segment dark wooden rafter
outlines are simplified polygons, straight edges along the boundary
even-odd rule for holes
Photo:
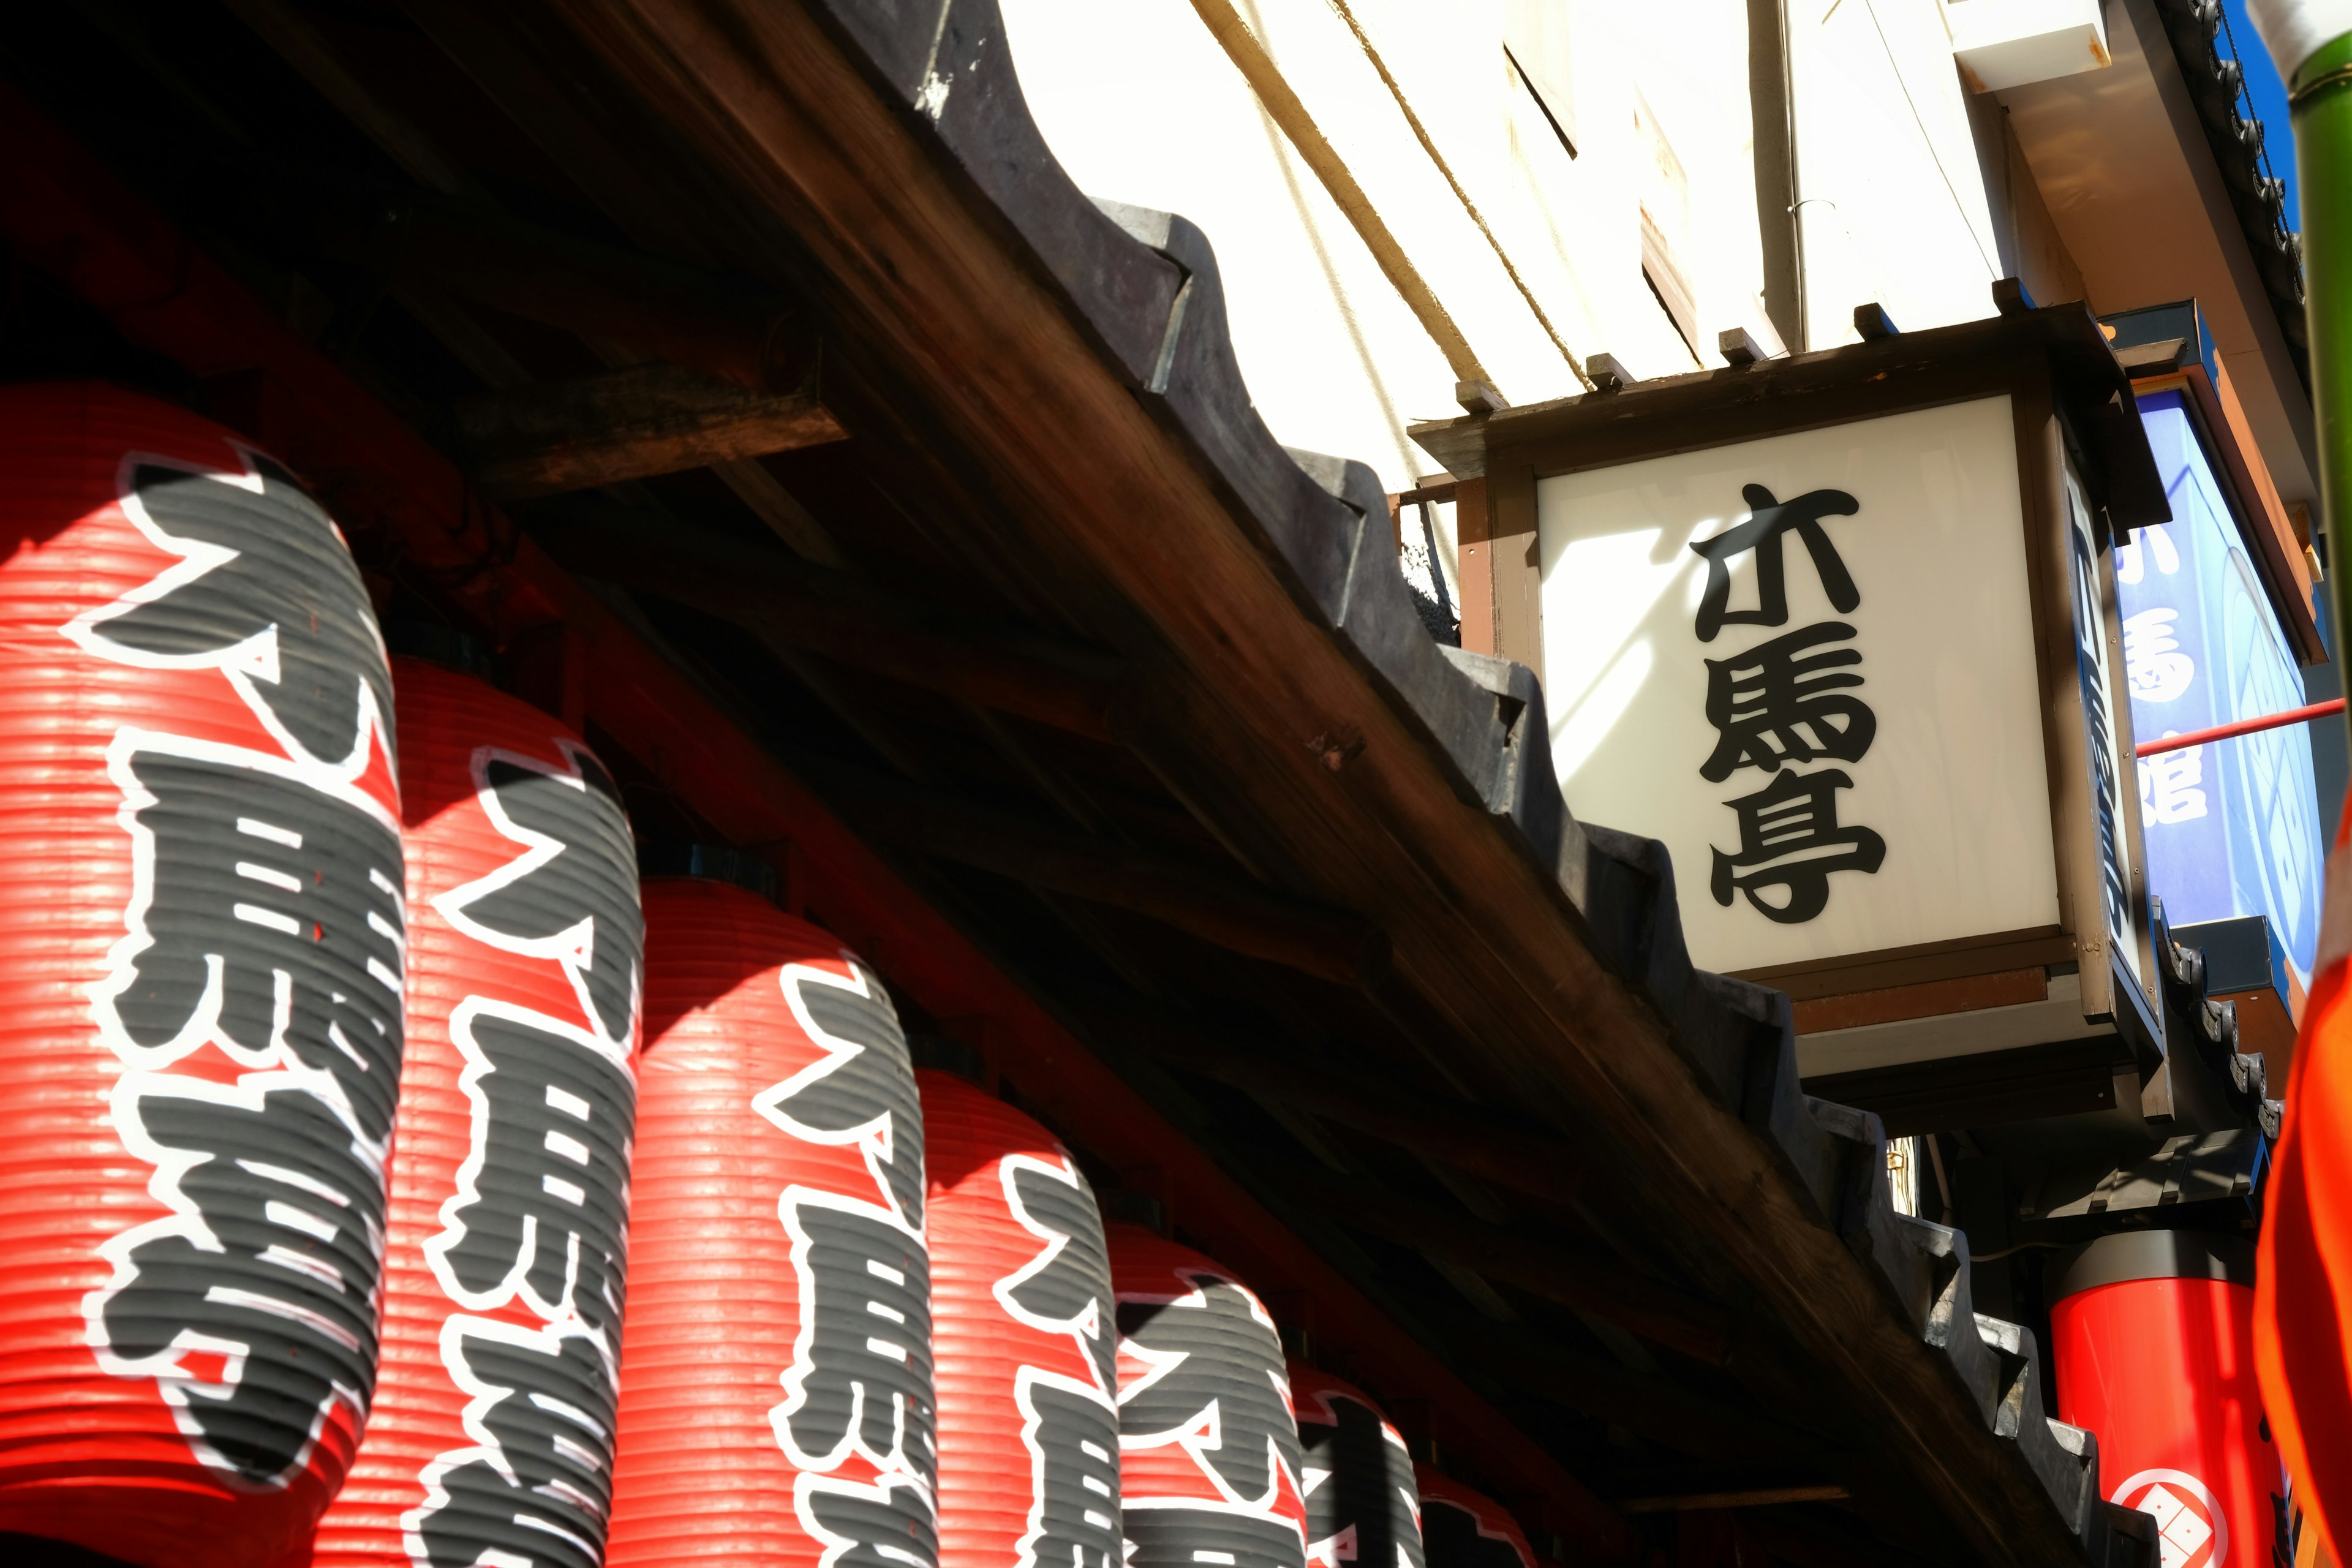
[[[520,500],[596,488],[842,440],[847,434],[817,395],[815,378],[789,392],[753,394],[676,364],[650,362],[578,379],[478,394],[459,400],[452,409],[452,426],[469,471],[488,494],[501,500]]]
[[[635,515],[617,507],[574,503],[538,526],[538,534],[555,556],[576,570],[706,611],[778,642],[957,699],[1096,739],[1111,739],[1127,667],[1118,656],[943,609],[866,579],[682,524]]]
[[[1120,1037],[1166,1062],[1297,1108],[1438,1161],[1488,1182],[1564,1206],[1584,1195],[1588,1163],[1562,1140],[1528,1131],[1473,1106],[1389,1094],[1369,1086],[1370,1074],[1321,1074],[1286,1064],[1274,1048],[1255,1048],[1154,1014],[1097,1007],[1087,1012],[1096,1030]]]
[[[1292,900],[1192,862],[1064,831],[950,795],[849,770],[812,763],[808,770],[849,820],[879,839],[1061,893],[1145,914],[1220,946],[1346,986],[1375,982],[1386,947],[1379,929],[1351,913]]]
[[[1734,1317],[1727,1310],[1642,1275],[1589,1243],[1558,1233],[1537,1235],[1470,1220],[1451,1210],[1327,1177],[1318,1170],[1281,1168],[1283,1189],[1297,1201],[1354,1229],[1420,1249],[1489,1278],[1613,1322],[1643,1339],[1709,1364],[1722,1365],[1732,1357]]]
[[[752,393],[796,390],[805,383],[816,362],[816,334],[806,312],[772,289],[667,259],[581,239],[510,217],[478,204],[460,205],[419,199],[320,214],[317,233],[327,251],[343,259],[551,327],[617,342],[645,358],[671,361]]]

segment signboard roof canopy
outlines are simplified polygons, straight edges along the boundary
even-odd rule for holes
[[[2170,520],[2169,505],[2137,416],[2130,379],[2083,304],[2068,303],[1748,364],[1638,383],[1565,399],[1413,426],[1410,434],[1457,479],[1483,478],[1496,468],[1530,465],[1539,476],[1561,473],[1950,403],[2042,380],[2072,435],[2083,479],[2111,525],[2126,530]]]

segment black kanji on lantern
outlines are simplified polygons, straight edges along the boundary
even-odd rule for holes
[[[1851,777],[1841,770],[1830,769],[1808,774],[1781,771],[1762,791],[1726,803],[1738,815],[1740,848],[1736,854],[1715,849],[1710,889],[1717,903],[1729,906],[1736,892],[1771,921],[1796,924],[1815,918],[1827,904],[1829,875],[1841,869],[1875,873],[1885,856],[1884,838],[1867,827],[1839,826],[1835,791],[1852,786]],[[1759,889],[1781,889],[1784,898],[1777,903],[1760,895]]]
[[[1415,1488],[1410,1454],[1391,1437],[1379,1412],[1337,1390],[1321,1394],[1333,1417],[1328,1422],[1312,1404],[1301,1405],[1298,1426],[1304,1455],[1302,1476],[1310,1552],[1321,1552],[1332,1563],[1352,1562],[1363,1568],[1423,1568],[1423,1540],[1412,1510]]]
[[[526,850],[493,873],[442,897],[436,904],[462,931],[503,951],[557,960],[572,980],[590,1024],[607,1041],[628,1042],[641,981],[644,931],[634,845],[617,788],[599,762],[583,746],[562,742],[572,771],[561,773],[534,761],[485,749],[474,764],[480,801],[494,826]]]
[[[1016,1401],[1024,1419],[1024,1439],[1032,1456],[1033,1489],[1030,1529],[1021,1542],[1020,1568],[1117,1568],[1121,1560],[1118,1421],[1111,1410],[1084,1389],[1066,1386],[1025,1370],[1016,1388]]]
[[[871,973],[853,963],[846,975],[814,964],[788,964],[780,977],[784,997],[823,1058],[753,1099],[754,1110],[795,1140],[859,1151],[872,1184],[870,1195],[793,1185],[782,1194],[781,1215],[792,1240],[803,1328],[771,1423],[786,1455],[803,1471],[832,1472],[856,1454],[882,1475],[877,1489],[830,1480],[802,1498],[803,1517],[812,1532],[836,1542],[839,1561],[921,1550],[898,1559],[898,1568],[921,1568],[936,1560],[934,1506],[937,1462],[929,1261],[922,1237],[924,1196],[920,1101],[903,1034],[887,992]]]
[[[803,1477],[796,1489],[797,1513],[808,1533],[822,1544],[824,1568],[926,1568],[938,1561],[937,1530],[927,1501],[908,1480],[887,1477],[872,1486],[829,1478]]]
[[[1083,1384],[1027,1365],[1017,1374],[1016,1399],[1024,1419],[1023,1439],[1030,1453],[1033,1486],[1030,1529],[1022,1541],[1018,1568],[1116,1568],[1120,1562],[1118,1420],[1117,1406],[1115,1308],[1105,1237],[1089,1187],[1074,1162],[1051,1163],[1023,1155],[1005,1161],[1003,1179],[1013,1217],[1040,1243],[1040,1250],[996,1285],[996,1294],[1012,1314],[1032,1328],[1068,1337],[1086,1360],[1089,1381]]]
[[[1156,1366],[1155,1374],[1127,1391],[1121,1405],[1121,1430],[1127,1440],[1173,1440],[1213,1419],[1220,1441],[1201,1456],[1228,1495],[1241,1500],[1271,1498],[1280,1469],[1297,1476],[1301,1454],[1295,1418],[1277,1382],[1284,1361],[1278,1339],[1246,1290],[1229,1280],[1202,1273],[1190,1278],[1196,1295],[1168,1303],[1127,1301],[1118,1307],[1119,1333]]]
[[[1174,1502],[1167,1506],[1128,1507],[1123,1515],[1128,1568],[1200,1568],[1212,1563],[1223,1568],[1304,1568],[1304,1552],[1298,1525],[1289,1519]]]
[[[401,1066],[404,866],[396,832],[356,804],[286,775],[264,757],[129,730],[117,737],[110,763],[123,791],[134,846],[134,900],[127,919],[133,935],[100,1001],[100,1016],[119,1028],[132,1054],[165,1063],[211,1042],[248,1066],[270,1062],[279,1047],[337,1086],[368,1142],[388,1137]]]
[[[1031,1162],[1011,1166],[1008,1185],[1015,1219],[1044,1240],[1044,1249],[1003,1287],[1011,1307],[1037,1327],[1071,1335],[1086,1355],[1105,1398],[1116,1398],[1116,1322],[1108,1260],[1099,1215],[1083,1174],[1071,1165],[1066,1175]]]
[[[393,746],[391,681],[379,632],[357,567],[327,515],[281,466],[250,452],[247,475],[195,471],[159,463],[136,463],[127,475],[122,509],[158,546],[182,558],[142,589],[67,628],[86,648],[113,661],[153,668],[220,668],[304,758],[339,766],[357,765],[371,723],[389,753]]]
[[[309,1072],[251,1073],[234,1087],[169,1074],[130,1073],[117,1090],[117,1119],[128,1146],[170,1173],[168,1191],[179,1212],[131,1230],[110,1246],[119,1268],[114,1286],[100,1294],[96,1327],[110,1371],[152,1373],[208,1463],[256,1486],[276,1485],[306,1462],[322,1412],[340,1400],[363,1420],[376,1370],[375,1292],[381,1268],[383,1215],[383,1147],[367,1148],[352,1121]]]
[[[468,1064],[459,1081],[473,1103],[470,1149],[457,1175],[457,1192],[442,1207],[443,1231],[425,1246],[427,1256],[453,1300],[488,1310],[520,1294],[544,1319],[574,1313],[588,1329],[606,1336],[621,1316],[629,1142],[635,1112],[635,1085],[618,1059],[583,1032],[517,1007],[468,998],[451,1015],[451,1037]]]
[[[1821,521],[1823,517],[1854,515],[1860,509],[1855,497],[1837,489],[1817,489],[1780,503],[1765,485],[1745,485],[1742,495],[1751,509],[1751,518],[1710,539],[1693,542],[1691,549],[1708,562],[1707,579],[1696,621],[1700,640],[1711,643],[1726,624],[1785,625],[1788,620],[1783,537],[1792,531],[1805,543],[1830,603],[1841,613],[1850,613],[1860,605],[1860,593]],[[1729,610],[1730,559],[1750,551],[1757,552],[1758,609]]]
[[[928,1487],[936,1472],[928,1262],[920,1242],[881,1215],[824,1194],[810,1194],[791,1201],[787,1220],[804,1290],[803,1351],[786,1382],[790,1394],[778,1427],[796,1462],[823,1472],[834,1469],[852,1452],[862,1454],[878,1468],[919,1476]]]
[[[612,1432],[616,1411],[612,1354],[583,1333],[526,1329],[492,1320],[455,1317],[443,1329],[443,1356],[460,1387],[471,1396],[463,1420],[477,1447],[443,1455],[425,1474],[427,1500],[404,1526],[423,1549],[420,1568],[473,1568],[483,1560],[528,1568],[600,1568],[611,1489]]]

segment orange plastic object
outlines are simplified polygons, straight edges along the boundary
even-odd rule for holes
[[[475,1563],[480,1558],[533,1568],[596,1568],[609,1505],[643,938],[634,846],[615,786],[582,740],[549,716],[471,678],[414,659],[394,661],[406,821],[409,1035],[396,1126],[386,1265],[383,1373],[352,1473],[299,1562],[357,1568]]]
[[[821,929],[782,914],[751,893],[714,881],[657,878],[644,884],[647,981],[632,1211],[629,1310],[624,1331],[614,1494],[606,1562],[617,1568],[710,1562],[743,1568],[812,1568],[845,1551],[862,1563],[879,1552],[903,1568],[936,1568],[935,1448],[920,1110],[902,1034],[882,983]]]
[[[74,384],[0,389],[0,1530],[69,1542],[147,1568],[226,1568],[270,1561],[314,1523],[349,1465],[374,1382],[383,1173],[401,1058],[402,866],[386,660],[360,578],[338,531],[285,468],[205,419],[108,385]]]
[[[929,1070],[917,1073],[923,1106],[940,1445],[940,1568],[1003,1568],[1031,1563],[1064,1568],[1118,1568],[1121,1561],[1115,1316],[1102,1225],[1090,1187],[1069,1152],[1032,1119],[952,1076]]]

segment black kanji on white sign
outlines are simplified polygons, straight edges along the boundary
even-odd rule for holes
[[[1868,827],[1840,825],[1835,791],[1853,787],[1852,776],[1835,768],[1802,774],[1781,770],[1826,757],[1858,763],[1877,734],[1874,710],[1852,691],[1863,685],[1861,651],[1850,646],[1857,632],[1845,621],[1830,621],[1801,627],[1721,659],[1707,659],[1706,713],[1718,738],[1698,772],[1715,784],[1750,766],[1773,776],[1766,787],[1726,803],[1738,816],[1740,844],[1735,852],[1715,848],[1709,891],[1725,907],[1738,898],[1775,923],[1802,923],[1826,909],[1832,875],[1842,870],[1874,874],[1885,858],[1885,840]],[[1745,486],[1750,518],[1690,548],[1707,562],[1707,577],[1694,626],[1701,642],[1712,642],[1727,624],[1784,626],[1790,619],[1784,543],[1791,532],[1806,546],[1828,601],[1842,614],[1860,606],[1861,592],[1822,522],[1826,517],[1856,515],[1860,503],[1845,491],[1818,489],[1781,503],[1761,484]],[[1731,562],[1753,552],[1759,600],[1755,609],[1730,609]]]

